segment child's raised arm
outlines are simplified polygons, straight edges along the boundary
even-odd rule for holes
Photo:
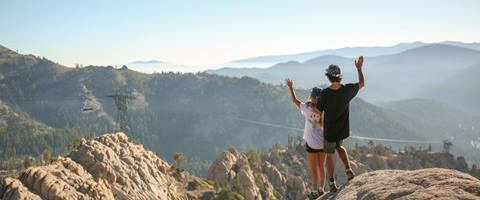
[[[300,103],[301,103],[297,98],[294,91],[293,86],[293,82],[292,80],[287,78],[285,81],[285,82],[289,89],[291,95],[292,101],[297,107],[300,107]]]

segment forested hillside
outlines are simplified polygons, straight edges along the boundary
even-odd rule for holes
[[[469,66],[469,67],[456,73],[451,74],[447,79],[429,88],[424,88],[426,89],[417,95],[427,98],[431,98],[440,101],[453,104],[471,113],[475,113],[480,116],[480,103],[477,102],[480,98],[480,80],[478,76],[480,75],[480,64]]]

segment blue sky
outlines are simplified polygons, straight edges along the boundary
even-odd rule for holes
[[[213,1],[203,0],[193,1],[183,0],[161,1],[133,0],[129,1],[113,0],[85,0],[69,1],[38,0],[33,1],[19,0],[0,0],[0,44],[23,53],[33,53],[70,66],[76,63],[102,65],[124,64],[136,60],[156,59],[164,61],[192,65],[215,65],[237,59],[262,55],[294,53],[349,46],[385,46],[403,42],[421,41],[434,42],[449,40],[469,42],[480,42],[480,0],[422,0],[314,1],[251,0],[233,1],[223,0]]]

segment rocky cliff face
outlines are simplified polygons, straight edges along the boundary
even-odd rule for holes
[[[215,181],[219,186],[228,185],[232,187],[239,188],[241,195],[248,199],[256,199],[261,200],[262,196],[256,182],[254,174],[250,166],[248,159],[246,155],[237,151],[231,148],[229,151],[222,152],[216,161],[210,166],[208,174],[208,178]]]
[[[272,151],[260,158],[263,162],[261,166],[255,166],[255,162],[245,154],[234,149],[230,149],[222,153],[212,164],[209,169],[208,178],[221,186],[227,185],[231,188],[241,188],[237,191],[247,199],[304,199],[308,191],[309,180],[308,169],[304,156],[300,155],[295,149],[279,148]],[[337,181],[343,184],[346,180],[346,176],[343,174],[344,166],[337,162]],[[352,161],[351,166],[356,173],[361,173],[366,172],[366,168]]]
[[[213,192],[212,188],[205,181],[175,169],[168,163],[159,158],[156,154],[128,141],[128,137],[124,133],[107,134],[92,140],[83,139],[78,147],[66,157],[62,157],[51,165],[31,167],[26,170],[17,178],[7,178],[4,182],[5,187],[0,190],[0,198],[5,200],[14,199],[118,199],[180,199],[196,199]],[[187,186],[193,184],[196,188],[188,190]]]
[[[476,200],[480,199],[480,181],[469,175],[455,170],[435,168],[424,169],[411,171],[395,170],[380,170],[362,174],[357,177],[341,188],[339,192],[335,194],[329,194],[322,196],[321,200],[339,199],[346,200],[368,199],[371,200],[396,199],[406,199],[425,200],[429,199],[468,200],[466,199]]]
[[[365,199],[438,199],[480,199],[480,181],[469,175],[456,170],[437,168],[431,168],[411,171],[395,170],[382,170],[367,172],[367,166],[352,160],[350,165],[358,175],[351,181],[347,183],[342,164],[337,161],[336,168],[337,184],[342,185],[338,193],[328,193],[322,196],[321,200],[342,199],[350,200]],[[238,183],[242,184],[239,192],[248,199],[305,199],[308,192],[309,178],[308,168],[303,157],[300,153],[304,149],[274,148],[261,156],[262,163],[261,167],[255,166],[256,161],[248,154],[231,149],[222,153],[210,167],[208,177],[219,185],[227,185],[232,188],[239,188]]]

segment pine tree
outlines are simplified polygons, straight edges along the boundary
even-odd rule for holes
[[[187,160],[187,158],[183,153],[179,152],[174,152],[173,155],[173,157],[175,161],[175,166],[178,168],[183,169],[185,164],[186,164]]]

